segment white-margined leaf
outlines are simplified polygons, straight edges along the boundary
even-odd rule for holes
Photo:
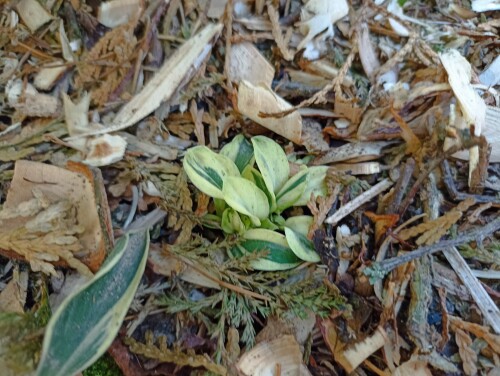
[[[307,166],[293,176],[287,181],[276,195],[277,212],[281,212],[286,209],[294,205],[304,192],[307,186],[308,172]]]
[[[123,236],[117,241],[113,251],[96,275],[87,283],[63,301],[50,320],[46,329],[40,362],[37,369],[36,376],[65,376],[77,374],[95,362],[107,349],[111,344],[119,330],[136,291],[145,268],[149,246],[149,231],[142,231]]]
[[[196,146],[187,151],[183,161],[183,167],[191,181],[199,190],[212,197],[217,198],[223,198],[222,190],[224,181],[227,176],[240,176],[239,170],[233,161],[227,157],[214,152],[205,146]]]
[[[252,262],[252,267],[257,270],[265,270],[269,271],[290,269],[300,264],[300,260],[295,255],[289,247],[285,237],[281,234],[274,231],[263,229],[250,229],[244,234],[245,239],[240,246],[243,252],[251,252],[268,251],[269,253],[266,257]]]
[[[268,217],[269,213],[269,207],[268,200],[264,192],[257,187],[254,183],[241,177],[234,177],[230,176],[225,178],[222,193],[223,191],[223,198],[229,206],[240,213],[249,216],[255,226],[260,226],[260,220]]]
[[[307,236],[309,229],[315,219],[311,216],[307,215],[301,215],[299,216],[294,216],[290,217],[285,221],[284,226],[285,226],[305,236]]]
[[[242,134],[238,134],[230,143],[227,144],[221,149],[220,154],[226,156],[233,161],[241,173],[247,166],[252,165],[254,160],[253,149],[251,144]]]
[[[251,139],[254,149],[254,153],[256,162],[268,189],[274,195],[278,192],[288,179],[290,171],[288,161],[285,153],[279,144],[264,136],[256,136]]]
[[[310,262],[316,262],[320,261],[320,258],[316,251],[315,252],[314,244],[304,235],[285,226],[285,233],[286,239],[291,249],[296,256],[302,260]]]
[[[253,182],[257,185],[257,187],[263,191],[268,199],[268,203],[270,208],[270,212],[274,212],[276,208],[276,202],[275,195],[268,190],[265,182],[261,174],[258,170],[254,168],[249,166],[244,171],[242,175],[244,178]]]
[[[328,170],[328,166],[313,166],[308,168],[307,185],[302,195],[294,204],[296,206],[302,206],[307,205],[307,203],[310,199],[312,192],[315,197],[323,196],[327,196],[327,189],[325,181],[326,174]]]

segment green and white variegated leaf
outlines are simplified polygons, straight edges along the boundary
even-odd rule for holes
[[[302,216],[297,216],[289,217],[285,222],[284,226],[285,226],[305,236],[307,236],[309,229],[315,219],[311,216],[305,215],[300,215]]]
[[[274,231],[263,229],[250,229],[244,235],[245,239],[241,244],[241,248],[247,252],[257,252],[266,250],[269,251],[269,255],[261,259],[252,261],[252,267],[257,270],[272,271],[290,269],[300,264],[300,260],[295,255],[289,247],[285,237],[281,234]]]
[[[253,149],[251,144],[243,135],[239,134],[229,143],[227,144],[221,149],[220,154],[225,156],[232,160],[235,163],[241,174],[247,166],[252,165],[254,160]]]
[[[242,214],[249,216],[255,226],[260,226],[260,220],[268,217],[269,213],[269,207],[268,200],[264,192],[257,187],[254,183],[241,177],[235,177],[229,176],[224,180],[223,191],[223,197],[227,204],[235,210]]]
[[[320,261],[320,257],[316,252],[313,243],[304,235],[285,226],[285,233],[286,239],[291,249],[296,256],[302,260],[310,262],[316,262]]]
[[[227,176],[240,176],[239,170],[233,161],[227,157],[214,152],[205,146],[196,146],[187,151],[183,161],[183,167],[191,181],[199,190],[212,197],[217,198],[223,198],[222,190],[224,181]]]
[[[278,192],[288,179],[290,171],[289,164],[286,155],[281,146],[272,140],[264,136],[256,136],[251,139],[254,149],[255,159],[261,174],[270,193],[275,195]]]
[[[308,171],[307,167],[305,167],[289,179],[279,191],[276,196],[277,212],[279,213],[288,208],[294,205],[297,200],[301,197],[307,187]]]
[[[40,362],[36,371],[36,376],[65,376],[77,374],[95,362],[109,347],[117,334],[134,296],[145,268],[149,246],[149,231],[142,231],[123,236],[117,241],[113,251],[96,275],[87,283],[63,301],[49,322],[46,329]]]
[[[261,174],[258,170],[254,168],[249,166],[244,171],[242,175],[245,179],[249,180],[255,183],[257,187],[263,191],[268,199],[268,203],[270,208],[270,212],[274,212],[276,209],[276,202],[275,195],[270,192],[267,188],[266,184]]]
[[[312,193],[316,197],[323,196],[327,196],[327,187],[325,181],[326,174],[328,170],[328,166],[313,166],[308,168],[307,185],[301,197],[295,202],[294,206],[302,206],[307,205],[307,203],[310,199]]]
[[[238,233],[239,234],[243,234],[246,229],[244,224],[238,212],[231,208],[227,208],[224,212],[222,216],[221,226],[224,232],[230,234]]]

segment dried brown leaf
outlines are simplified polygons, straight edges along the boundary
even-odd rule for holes
[[[477,374],[477,368],[476,364],[477,360],[477,355],[475,351],[471,347],[472,343],[472,339],[466,332],[460,329],[455,329],[455,339],[459,349],[459,353],[462,360],[463,364],[464,373],[469,376]]]
[[[110,96],[118,87],[130,69],[127,65],[133,58],[137,41],[134,35],[134,23],[128,23],[113,29],[104,35],[94,47],[86,54],[82,57],[82,61],[75,80],[75,86],[80,89],[88,87],[92,88],[91,93],[91,100],[98,105],[102,106],[108,101]]]
[[[444,215],[432,221],[422,223],[416,226],[400,231],[398,235],[400,239],[405,240],[423,234],[416,240],[416,244],[421,245],[423,244],[428,245],[435,243],[448,231],[450,227],[458,221],[466,210],[475,203],[474,198],[468,198]]]
[[[268,4],[267,7],[269,17],[271,22],[272,28],[272,34],[279,49],[284,59],[288,61],[292,61],[294,56],[294,52],[290,51],[287,45],[288,44],[283,36],[280,25],[279,20],[279,14],[275,8],[270,4]]]

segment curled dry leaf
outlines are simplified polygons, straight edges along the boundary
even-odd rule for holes
[[[266,118],[260,117],[258,113],[275,113],[291,109],[291,105],[268,88],[263,86],[255,86],[246,81],[242,81],[239,86],[238,95],[238,108],[241,113],[259,124],[284,137],[298,144],[301,144],[302,118],[298,112],[294,112],[282,118],[274,118],[270,117]]]

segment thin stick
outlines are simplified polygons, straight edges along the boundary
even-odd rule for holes
[[[368,274],[376,278],[382,278],[389,272],[400,265],[421,257],[427,254],[432,254],[440,251],[444,251],[451,247],[455,247],[469,242],[474,240],[483,238],[492,234],[500,228],[500,218],[497,218],[485,226],[476,228],[463,235],[459,236],[454,239],[448,239],[429,246],[421,247],[413,251],[400,256],[373,263],[370,267],[365,269],[365,273],[368,272]]]
[[[444,255],[452,268],[469,291],[482,313],[485,320],[493,329],[495,333],[500,334],[500,310],[479,281],[474,275],[468,265],[460,254],[456,247],[449,247]]]
[[[325,220],[325,223],[335,225],[342,219],[351,213],[365,203],[369,201],[376,196],[387,190],[389,188],[395,183],[389,179],[385,179],[380,182],[351,201],[342,207],[338,210],[332,215]]]

